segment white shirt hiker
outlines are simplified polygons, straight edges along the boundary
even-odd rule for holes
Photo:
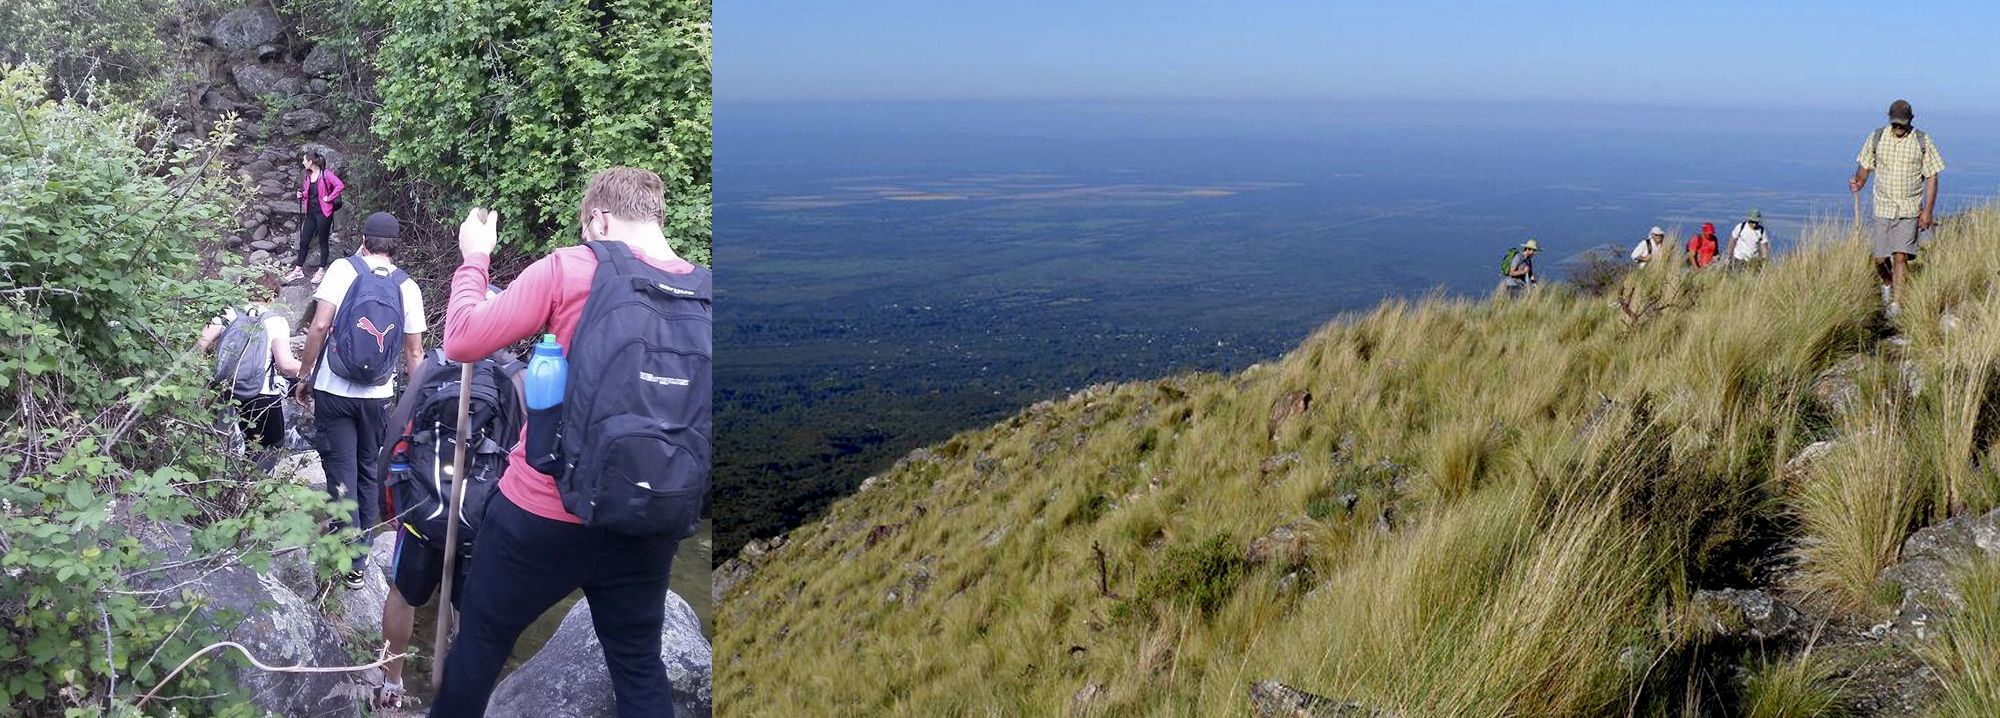
[[[312,385],[314,389],[345,397],[361,399],[388,399],[394,396],[394,374],[380,386],[369,386],[354,383],[340,376],[321,360],[314,364],[316,375]],[[357,276],[351,263],[344,258],[327,267],[325,276],[313,296],[328,306],[323,311],[338,312],[338,308]],[[423,333],[427,328],[421,293],[413,279],[406,279],[401,286],[403,321],[392,341],[401,342],[401,335]],[[375,273],[386,276],[396,267],[387,257],[372,255],[361,258]],[[334,332],[344,331],[340,326],[330,327],[328,345]],[[401,353],[401,343],[396,345],[397,355]]]
[[[1742,262],[1759,258],[1761,248],[1767,248],[1769,244],[1768,232],[1761,224],[1753,226],[1748,222],[1741,222],[1731,231],[1731,237],[1734,242],[1733,258]]]

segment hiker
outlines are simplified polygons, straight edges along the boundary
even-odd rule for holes
[[[1913,127],[1914,111],[1907,100],[1898,99],[1889,107],[1889,126],[1874,129],[1865,139],[1856,160],[1858,166],[1848,185],[1859,203],[1859,194],[1872,175],[1877,177],[1872,196],[1874,212],[1868,228],[1882,297],[1890,317],[1899,313],[1901,293],[1907,279],[1907,263],[1917,255],[1919,233],[1935,226],[1935,209],[1939,193],[1939,175],[1946,166],[1929,135]]]
[[[517,377],[523,364],[504,350],[475,365],[469,400],[466,462],[471,472],[452,470],[459,433],[457,415],[461,365],[445,360],[441,350],[426,357],[414,370],[384,434],[377,469],[386,482],[389,516],[397,540],[390,565],[383,567],[391,591],[382,607],[381,631],[388,655],[401,656],[409,646],[416,609],[428,603],[443,581],[448,537],[446,505],[459,477],[471,476],[463,494],[451,593],[452,606],[460,604],[478,523],[507,464],[507,456],[521,437],[526,418]],[[378,711],[401,709],[404,703],[403,658],[397,657],[383,665],[383,683],[374,690],[373,707]]]
[[[319,248],[320,258],[309,282],[316,285],[322,282],[329,265],[330,235],[333,214],[341,206],[340,195],[344,192],[345,184],[331,169],[326,169],[324,156],[317,151],[307,150],[302,155],[302,188],[295,193],[301,203],[301,215],[299,227],[299,246],[294,268],[285,277],[286,284],[304,278],[309,250],[316,238]]]
[[[1746,215],[1746,219],[1732,229],[1726,253],[1734,267],[1738,265],[1752,270],[1759,268],[1770,256],[1770,244],[1767,232],[1761,222],[1761,212],[1753,207]]]
[[[1713,223],[1704,223],[1699,233],[1691,237],[1687,246],[1688,254],[1687,260],[1688,264],[1696,268],[1706,268],[1713,263],[1718,253],[1719,246]]]
[[[1503,261],[1503,287],[1509,295],[1518,295],[1530,287],[1538,284],[1533,264],[1533,258],[1538,251],[1539,246],[1537,241],[1531,238],[1521,245],[1511,250]]]
[[[477,554],[469,573],[459,631],[444,660],[442,688],[429,715],[438,718],[480,716],[496,679],[523,628],[579,587],[588,601],[622,717],[671,715],[671,694],[660,652],[669,567],[679,541],[692,535],[708,490],[711,424],[710,272],[675,255],[663,232],[664,185],[656,173],[623,166],[599,172],[587,184],[578,213],[585,246],[559,249],[531,264],[497,298],[485,299],[498,216],[475,208],[460,227],[461,266],[454,273],[443,344],[450,359],[476,358],[547,330],[567,361],[567,388],[553,413],[537,409],[534,361],[528,370],[529,421],[484,516]],[[559,415],[563,431],[545,444],[551,421]],[[561,485],[548,471],[565,474]]]
[[[314,410],[314,443],[326,475],[326,488],[331,498],[354,500],[350,523],[336,521],[336,531],[345,523],[357,531],[351,540],[365,547],[367,531],[377,523],[382,487],[375,467],[389,399],[393,397],[394,366],[399,353],[406,367],[416,367],[422,352],[425,313],[418,285],[392,263],[400,235],[398,219],[383,211],[370,214],[363,223],[361,252],[331,267],[315,292],[302,376],[312,377],[295,387],[295,398]],[[361,587],[366,559],[364,555],[343,577],[349,588]]]
[[[1654,226],[1650,230],[1646,238],[1639,241],[1632,250],[1630,256],[1634,263],[1642,267],[1647,265],[1655,258],[1664,253],[1667,236],[1666,232],[1660,227]]]
[[[299,377],[301,363],[290,348],[290,324],[281,313],[272,311],[265,302],[253,302],[244,306],[226,308],[203,328],[198,344],[199,351],[217,353],[213,379],[223,401],[235,405],[238,423],[247,447],[257,446],[255,464],[260,471],[268,472],[274,468],[285,438],[284,387],[280,379]]]

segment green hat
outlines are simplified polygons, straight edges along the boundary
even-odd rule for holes
[[[1539,248],[1538,242],[1534,239],[1528,239],[1522,246],[1523,249],[1532,250],[1538,250]]]
[[[1755,222],[1761,222],[1761,213],[1756,207],[1749,210],[1747,216],[1747,220]]]

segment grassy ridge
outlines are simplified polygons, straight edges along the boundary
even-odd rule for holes
[[[1392,301],[1358,322],[1326,326],[1283,359],[1231,376],[1197,375],[1093,389],[920,452],[792,537],[721,605],[719,702],[730,715],[1243,715],[1245,685],[1263,678],[1413,716],[1678,715],[1726,702],[1761,715],[1787,715],[1839,697],[1826,666],[1809,655],[1771,662],[1738,687],[1703,685],[1694,669],[1702,638],[1685,617],[1694,589],[1748,585],[1753,562],[1781,552],[1799,556],[1801,589],[1846,613],[1881,611],[1876,576],[1911,529],[1931,519],[1994,505],[1995,356],[1999,355],[2000,210],[1960,216],[1937,234],[1894,325],[1882,319],[1864,246],[1844,224],[1815,226],[1799,251],[1757,274],[1685,273],[1668,262],[1627,277],[1615,301],[1552,288],[1520,301]],[[1811,441],[1839,440],[1808,472],[1785,471],[1786,461]],[[1312,396],[1303,415],[1273,419],[1298,391]],[[1818,379],[1837,365],[1853,386],[1843,394]]]

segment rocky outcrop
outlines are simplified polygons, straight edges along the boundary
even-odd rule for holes
[[[258,573],[236,562],[216,565],[200,562],[135,577],[135,589],[163,589],[180,585],[179,594],[201,601],[196,619],[221,630],[223,638],[243,645],[266,665],[342,666],[351,662],[339,634],[280,571]],[[364,692],[355,674],[267,672],[254,668],[237,652],[212,653],[257,707],[277,715],[314,717],[361,716],[361,706],[356,697]],[[184,560],[192,543],[188,529],[178,526],[147,525],[134,530],[143,547],[163,554],[162,565]]]
[[[1941,617],[1963,607],[1964,601],[1953,582],[1956,569],[1980,557],[2000,554],[2000,509],[1980,516],[1965,516],[1951,519],[1915,532],[1903,544],[1901,561],[1881,572],[1881,579],[1901,588],[1903,595],[1896,619],[1898,627],[1921,635]]]
[[[231,67],[231,77],[240,93],[248,100],[273,96],[280,97],[288,97],[299,94],[303,87],[301,79],[286,74],[268,65],[253,63],[246,63]]]
[[[358,589],[336,588],[340,607],[335,624],[344,639],[357,645],[367,645],[379,636],[383,609],[389,594],[385,568],[391,565],[395,546],[395,533],[383,533],[375,536],[371,542],[362,587]]]
[[[1800,615],[1797,610],[1776,600],[1767,592],[1757,589],[1696,590],[1692,604],[1692,614],[1697,626],[1709,634],[1721,637],[1765,640],[1787,636],[1801,625]]]
[[[1249,686],[1249,698],[1254,714],[1260,718],[1397,718],[1397,713],[1376,710],[1357,702],[1337,700],[1315,695],[1289,687],[1275,680],[1266,680]]]
[[[301,63],[301,70],[308,76],[321,78],[334,76],[340,71],[341,59],[337,52],[326,46],[320,45],[313,48]]]
[[[494,689],[486,716],[490,718],[552,718],[556,716],[608,716],[616,714],[611,684],[587,601],[578,601],[545,646]],[[672,686],[676,718],[712,718],[712,650],[691,607],[677,595],[668,592],[661,654]]]
[[[276,42],[284,34],[285,24],[268,5],[254,5],[226,13],[216,21],[211,30],[211,42],[218,48],[225,51],[251,50],[263,45]]]
[[[281,118],[278,129],[281,134],[294,136],[317,133],[331,126],[332,118],[325,113],[318,110],[308,108],[287,112]]]

